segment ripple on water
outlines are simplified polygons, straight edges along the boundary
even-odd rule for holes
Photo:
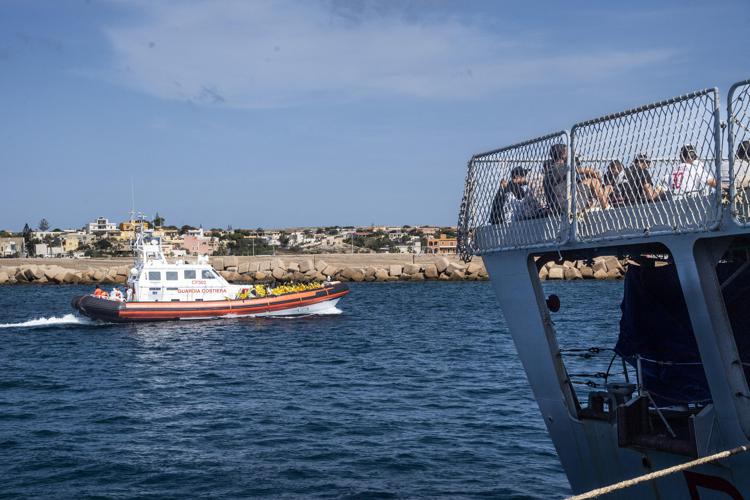
[[[491,497],[496,498],[561,497],[569,489],[487,283],[391,283],[352,286],[352,293],[340,304],[344,314],[320,318],[259,320],[254,318],[130,325],[95,324],[69,317],[69,298],[83,287],[0,287],[0,476],[4,477],[3,492],[11,496],[230,496],[373,498]],[[602,294],[602,287],[587,293]]]

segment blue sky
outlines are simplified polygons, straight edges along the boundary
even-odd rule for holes
[[[701,88],[719,86],[723,98],[732,82],[750,77],[746,61],[750,40],[750,10],[746,1],[663,2],[339,1],[52,1],[4,0],[0,5],[0,228],[15,230],[46,217],[53,227],[79,227],[99,214],[122,221],[130,210],[132,177],[137,208],[152,216],[157,211],[171,224],[247,227],[389,224],[455,224],[467,159],[472,154],[572,126],[575,122]]]

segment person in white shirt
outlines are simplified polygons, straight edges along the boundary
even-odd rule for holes
[[[734,176],[738,189],[750,187],[750,140],[744,140],[738,145],[735,157],[734,168]]]
[[[130,287],[128,287],[126,291],[126,301],[128,302],[132,301],[133,295],[133,289]]]
[[[110,295],[110,299],[112,300],[119,301],[123,301],[123,296],[121,292],[118,287],[114,287]]]
[[[692,144],[685,144],[680,151],[680,157],[681,163],[668,171],[663,181],[666,191],[674,197],[681,198],[687,196],[708,196],[717,185],[716,179],[712,173],[700,160],[695,148]]]

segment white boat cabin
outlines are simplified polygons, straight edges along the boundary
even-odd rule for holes
[[[198,257],[198,263],[188,263],[181,261],[169,263],[164,256],[160,239],[147,230],[137,231],[136,240],[133,245],[135,260],[134,266],[130,271],[128,286],[133,292],[132,302],[192,302],[234,299],[244,286],[230,284],[208,264],[208,259],[204,256]]]

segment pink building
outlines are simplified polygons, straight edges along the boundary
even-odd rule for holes
[[[218,239],[211,237],[185,235],[182,245],[188,255],[211,255],[218,247]]]

